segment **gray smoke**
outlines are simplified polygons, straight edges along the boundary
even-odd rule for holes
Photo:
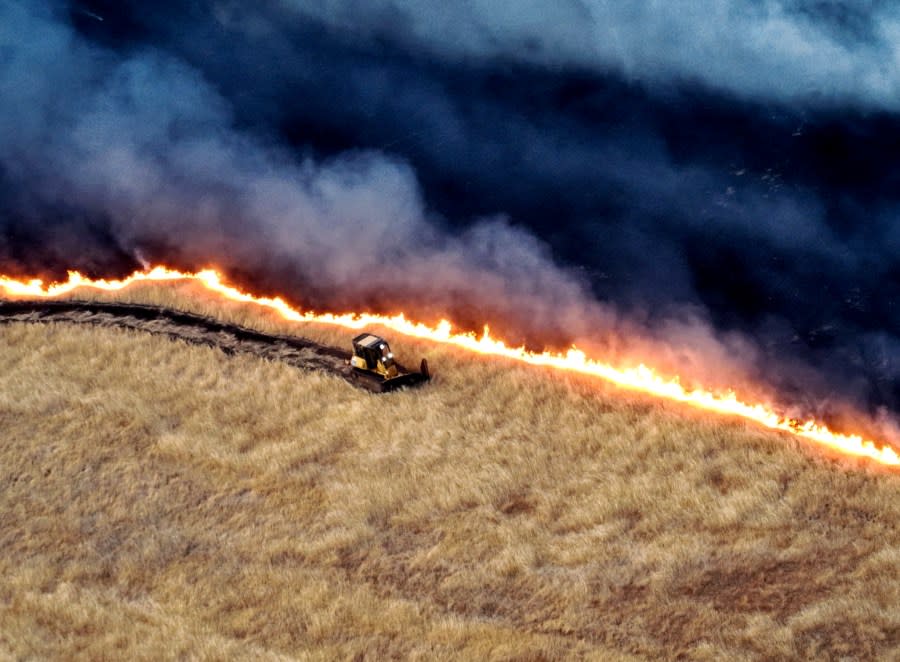
[[[621,3],[608,0],[500,0],[472,0],[450,3],[439,0],[337,0],[313,3],[302,0],[281,0],[282,7],[362,38],[384,38],[405,43],[408,48],[452,59],[522,60],[550,67],[577,67],[620,74],[651,83],[669,83],[673,80],[694,81],[744,97],[786,100],[817,98],[823,102],[859,102],[896,109],[900,104],[900,6],[893,2],[870,0],[849,3],[832,0],[635,0]]]

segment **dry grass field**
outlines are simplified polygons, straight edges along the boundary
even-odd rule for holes
[[[424,389],[379,396],[360,391],[333,377],[132,332],[61,325],[0,327],[0,659],[275,659],[644,660],[900,659],[900,476],[856,461],[829,458],[794,438],[615,390],[591,380],[466,355],[458,351],[392,336],[395,352],[410,365],[425,354],[439,376]],[[186,308],[268,331],[292,332],[347,346],[353,331],[287,324],[251,307],[215,301],[189,286],[133,288],[118,298]]]

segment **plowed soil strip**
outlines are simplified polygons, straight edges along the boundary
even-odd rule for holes
[[[351,355],[349,351],[316,343],[301,337],[267,334],[236,325],[224,323],[209,317],[149,305],[76,301],[1,301],[0,306],[0,323],[70,323],[137,330],[194,344],[214,347],[228,354],[249,354],[263,359],[282,362],[302,369],[322,371],[338,375],[355,386],[367,388],[366,382],[355,379],[347,362]]]

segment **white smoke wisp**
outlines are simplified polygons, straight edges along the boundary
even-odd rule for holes
[[[860,103],[893,109],[900,107],[900,7],[895,3],[834,3],[803,0],[695,0],[614,2],[610,0],[511,1],[475,0],[453,3],[436,0],[335,0],[325,3],[302,0],[282,0],[282,5],[290,11],[322,23],[332,29],[368,38],[383,36],[442,58],[511,60],[552,67],[566,66],[618,73],[652,85],[689,80],[743,97],[786,101],[803,99],[821,103]]]

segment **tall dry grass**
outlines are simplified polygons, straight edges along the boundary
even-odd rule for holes
[[[825,457],[796,439],[617,391],[585,378],[560,375],[394,337],[394,349],[409,365],[426,354],[439,377],[425,389],[378,396],[355,390],[340,379],[130,332],[65,326],[0,327],[0,658],[226,658],[373,659],[897,659],[900,646],[900,476],[858,462]],[[298,333],[345,345],[354,332],[289,324],[246,306],[221,303],[187,286],[134,288],[118,297],[190,309],[270,331]]]

